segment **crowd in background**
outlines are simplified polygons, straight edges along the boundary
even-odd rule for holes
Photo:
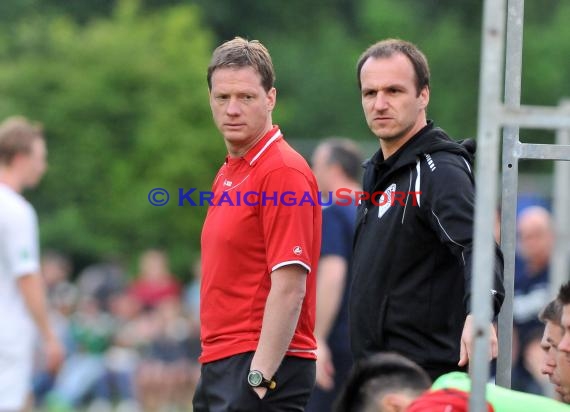
[[[170,272],[167,254],[158,250],[147,250],[141,256],[137,275],[131,281],[121,266],[110,263],[103,263],[87,267],[72,280],[72,269],[69,258],[55,251],[46,252],[42,259],[42,269],[57,330],[66,347],[66,360],[56,376],[46,373],[39,357],[34,378],[34,396],[37,409],[52,412],[86,410],[90,412],[121,411],[187,411],[200,373],[197,361],[200,351],[198,310],[200,269],[199,261],[192,265],[193,280],[185,286]]]

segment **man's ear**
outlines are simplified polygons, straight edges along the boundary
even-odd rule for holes
[[[267,102],[269,111],[272,111],[274,108],[276,103],[277,91],[275,87],[272,87],[267,93]]]
[[[404,412],[414,399],[408,395],[403,393],[389,393],[384,396],[380,401],[380,407],[379,412]]]
[[[421,100],[422,107],[423,109],[427,108],[429,102],[430,94],[430,90],[428,86],[425,86],[421,91],[419,95],[419,97]]]

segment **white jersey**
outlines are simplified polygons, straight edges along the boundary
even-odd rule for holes
[[[36,212],[30,203],[8,186],[0,183],[0,351],[4,346],[27,339],[33,339],[35,328],[17,284],[17,279],[22,276],[40,273],[38,227]]]

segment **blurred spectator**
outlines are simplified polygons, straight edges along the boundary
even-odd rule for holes
[[[92,296],[97,300],[102,310],[108,311],[108,300],[114,291],[121,290],[126,285],[126,277],[125,272],[121,265],[115,262],[105,262],[86,267],[78,276],[77,283],[80,296]]]
[[[178,298],[170,298],[161,300],[154,312],[148,312],[154,322],[154,334],[143,352],[143,356],[137,374],[137,384],[141,402],[144,410],[154,410],[159,406],[176,409],[187,410],[190,404],[199,377],[200,369],[197,361],[200,351],[199,337],[196,329],[192,328],[192,324],[182,311],[182,301]]]
[[[123,269],[115,263],[95,264],[83,270],[78,277],[76,286],[68,281],[71,267],[63,255],[51,252],[44,257],[46,279],[56,310],[55,315],[62,318],[62,333],[69,343],[68,357],[57,377],[38,376],[38,395],[47,392],[44,404],[48,412],[68,412],[82,410],[89,412],[122,412],[188,410],[200,372],[197,360],[200,352],[199,327],[190,317],[182,299],[180,285],[169,271],[165,253],[150,249],[141,256],[139,277],[128,287]],[[199,261],[194,265],[196,286],[199,290]]]
[[[175,297],[179,297],[181,293],[181,285],[170,272],[169,265],[166,254],[162,251],[150,249],[143,253],[139,262],[139,267],[140,271],[136,279],[129,288],[129,292],[140,301],[145,308],[150,308],[155,307],[163,300]]]
[[[67,289],[71,286],[70,277],[72,273],[72,265],[68,257],[61,253],[53,250],[48,250],[42,254],[41,263],[41,272],[44,279],[49,300],[53,301],[53,295],[58,294],[59,289]]]
[[[144,340],[144,335],[131,325],[137,323],[141,313],[141,303],[124,290],[114,292],[109,301],[109,310],[114,322],[114,329],[109,348],[105,351],[104,362],[104,373],[95,385],[94,392],[94,400],[91,405],[93,411],[110,409],[113,404],[117,405],[116,412],[135,412],[139,410],[134,383],[136,369],[140,358],[138,350]]]
[[[200,320],[200,288],[202,272],[200,257],[194,261],[192,268],[192,278],[186,287],[184,294],[185,302],[185,306],[191,321],[199,328]]]
[[[539,311],[549,302],[549,264],[554,242],[554,236],[550,214],[543,206],[529,206],[521,211],[517,220],[518,244],[518,257],[515,270],[515,284],[513,309],[514,323],[518,332],[520,353],[518,362],[514,369],[513,388],[533,393],[544,393],[543,389],[548,383],[541,371],[541,349],[540,344],[543,330],[543,326],[538,319]]]
[[[359,183],[362,159],[358,146],[352,140],[334,138],[323,141],[315,150],[312,160],[312,167],[321,192],[328,193],[332,197],[322,211],[322,240],[317,277],[317,301],[315,335],[317,342],[316,384],[305,410],[311,412],[330,411],[335,397],[348,375],[352,364],[352,356],[349,342],[348,303],[350,279],[349,266],[351,258],[352,244],[356,220],[356,201],[349,205],[338,205],[336,195],[339,190],[358,192],[362,190]]]
[[[56,379],[54,387],[47,397],[48,410],[53,411],[74,411],[89,392],[91,392],[105,373],[104,354],[109,346],[114,328],[113,320],[110,315],[102,311],[99,301],[92,296],[81,296],[77,310],[71,318],[70,332],[74,345],[74,351],[66,360]]]

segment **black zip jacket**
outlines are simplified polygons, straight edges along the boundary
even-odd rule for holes
[[[383,194],[362,202],[358,208],[352,267],[353,279],[350,300],[351,347],[355,358],[360,359],[380,351],[396,351],[412,359],[427,369],[457,369],[460,347],[460,340],[466,316],[470,309],[470,293],[474,211],[474,179],[472,170],[474,142],[457,143],[430,122],[394,154],[384,161],[381,149],[365,165],[363,190],[368,193],[379,192]],[[495,286],[490,292],[493,297],[495,316],[499,311],[504,298],[503,277],[503,258],[500,249],[496,245]],[[490,206],[489,213],[496,213]]]

